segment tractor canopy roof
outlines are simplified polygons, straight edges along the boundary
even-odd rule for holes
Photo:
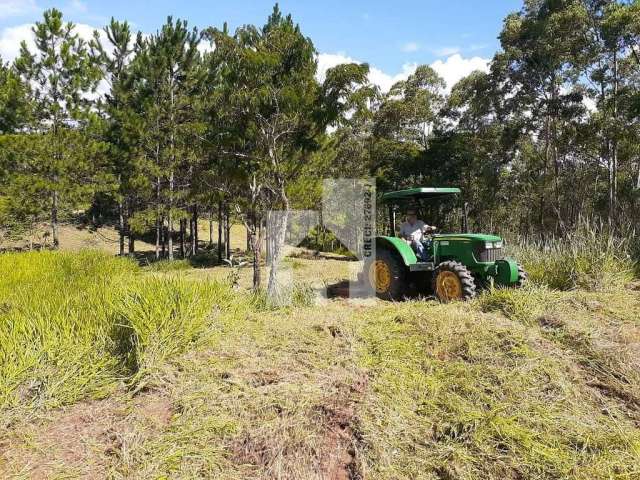
[[[400,201],[403,200],[438,199],[454,195],[460,194],[461,190],[458,188],[425,187],[416,188],[386,193],[381,197],[384,202]]]

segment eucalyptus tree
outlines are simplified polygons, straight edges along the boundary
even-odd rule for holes
[[[421,183],[423,174],[419,164],[422,153],[428,148],[433,129],[438,121],[440,111],[444,105],[444,92],[445,82],[430,66],[422,65],[404,81],[397,82],[383,98],[374,116],[372,154],[375,170],[382,186],[398,188],[406,185]]]
[[[43,20],[33,27],[36,49],[32,53],[24,41],[21,45],[20,55],[15,62],[16,69],[25,83],[29,85],[30,110],[34,113],[28,126],[31,143],[37,146],[19,167],[27,171],[41,195],[48,200],[53,244],[56,249],[59,244],[59,233],[58,229],[60,209],[79,204],[94,187],[91,180],[94,172],[92,161],[102,148],[91,132],[95,125],[95,115],[91,110],[92,98],[101,77],[101,71],[92,59],[87,43],[77,34],[73,23],[64,21],[61,11],[54,9],[44,11]]]
[[[494,69],[501,69],[502,83],[500,87],[506,104],[523,122],[523,132],[532,136],[536,150],[529,168],[536,171],[538,186],[536,200],[539,212],[539,228],[543,230],[549,227],[560,229],[564,222],[562,195],[570,191],[561,184],[563,167],[570,160],[571,152],[567,149],[561,134],[565,129],[585,115],[581,94],[573,88],[581,72],[575,68],[575,59],[585,55],[588,13],[582,0],[526,0],[522,11],[509,15],[505,20],[500,39],[503,51],[494,57]]]

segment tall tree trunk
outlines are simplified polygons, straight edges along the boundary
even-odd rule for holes
[[[171,213],[169,211],[167,221],[167,231],[166,235],[167,241],[167,257],[169,261],[174,261],[174,256],[173,247],[174,249],[173,240],[173,236],[174,232],[173,225],[173,221]]]
[[[124,210],[123,202],[119,200],[118,204],[119,224],[118,223],[119,243],[119,255],[124,257],[125,253],[125,240],[126,228]]]
[[[181,259],[185,259],[185,246],[186,224],[186,219],[181,218],[180,221],[179,226],[180,224],[180,230],[179,234],[180,238],[180,247],[179,245]]]
[[[218,261],[222,263],[223,253],[223,206],[222,202],[218,202],[218,243],[217,247],[218,253]]]
[[[162,240],[162,235],[161,231],[162,227],[160,219],[160,217],[156,217],[156,233],[155,252],[155,256],[156,260],[160,260],[160,248]]]
[[[282,259],[289,214],[289,204],[285,193],[282,190],[281,195],[284,204],[284,208],[282,212],[278,212],[271,217],[273,221],[270,222],[268,228],[268,236],[270,239],[270,268],[267,292],[269,299],[276,303],[280,303],[284,300],[282,288],[278,281],[278,271],[280,263]]]
[[[128,197],[125,204],[125,220],[124,218],[125,226],[125,233],[128,240],[128,254],[132,257],[135,253],[135,237],[134,233],[131,228],[130,219],[132,215],[133,209],[133,201],[131,197]]]
[[[209,247],[210,249],[213,245],[213,234],[214,236],[213,230],[214,232],[213,225],[213,211],[209,209]]]
[[[616,224],[617,216],[617,201],[618,179],[617,171],[618,169],[618,152],[617,131],[619,123],[618,112],[618,97],[619,89],[618,66],[618,55],[616,50],[613,54],[614,72],[613,113],[615,126],[614,133],[611,144],[612,149],[611,153],[612,173],[612,192],[610,212],[610,222],[614,225]]]
[[[167,214],[168,231],[167,235],[168,245],[168,258],[171,262],[174,258],[173,249],[173,217],[172,213],[173,205],[174,178],[174,173],[175,172],[171,171],[169,181],[169,206]]]
[[[253,271],[253,290],[256,292],[260,290],[261,286],[261,272],[260,268],[261,252],[261,247],[262,243],[261,232],[262,230],[258,228],[259,221],[256,218],[255,214],[252,214],[252,223],[246,222],[246,226],[251,232],[251,248],[253,256],[253,261],[252,265]]]
[[[225,233],[225,258],[230,260],[231,256],[231,235],[230,214],[228,205],[225,205],[224,223]]]
[[[197,208],[195,204],[193,207],[191,222],[191,255],[193,256],[197,255],[198,247],[198,239],[197,212]]]
[[[59,197],[58,190],[54,190],[52,194],[51,224],[53,245],[54,250],[59,248],[59,230],[58,219]]]
[[[164,237],[163,233],[164,221],[163,217],[161,215],[161,210],[160,199],[161,187],[160,178],[159,175],[156,179],[156,220],[157,218],[156,227],[156,260],[161,259],[160,250],[160,243],[162,246],[162,256],[164,256]],[[156,157],[158,154],[156,148]]]
[[[162,258],[166,258],[167,244],[167,230],[165,224],[165,220],[163,216],[161,223],[161,256]]]

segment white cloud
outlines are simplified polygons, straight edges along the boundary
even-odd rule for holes
[[[0,0],[0,19],[5,18],[28,15],[36,13],[40,11],[40,9],[34,0]]]
[[[29,49],[33,51],[35,49],[34,36],[32,30],[33,24],[25,24],[14,27],[4,28],[0,34],[0,55],[4,62],[12,61],[20,54],[20,45],[23,40],[27,42]]]
[[[476,70],[488,71],[490,60],[479,57],[468,58],[464,58],[459,54],[454,54],[444,61],[438,60],[430,65],[446,82],[448,92],[461,79]],[[378,68],[372,66],[370,70],[369,79],[372,83],[380,87],[383,92],[387,92],[397,81],[406,80],[417,68],[417,63],[410,63],[402,66],[402,70],[394,74],[390,74]],[[317,77],[319,81],[323,81],[326,75],[328,69],[340,64],[347,63],[362,63],[342,53],[332,54],[325,54],[323,53],[318,55],[318,70]]]
[[[448,92],[460,80],[474,71],[478,70],[488,72],[489,70],[490,59],[480,57],[464,58],[459,54],[455,54],[446,59],[446,61],[438,60],[430,65],[446,82]]]
[[[402,71],[394,75],[390,75],[375,67],[371,67],[369,75],[369,79],[373,84],[378,85],[383,92],[388,92],[394,84],[400,81],[406,80],[409,76],[415,72],[418,65],[415,62],[410,64],[404,64],[402,67]]]
[[[33,30],[34,24],[25,24],[17,26],[4,28],[0,34],[0,55],[5,62],[14,60],[20,54],[20,45],[23,40],[27,42],[27,46],[33,54],[35,51],[35,44]],[[75,24],[75,30],[81,38],[87,41],[93,38],[93,33],[95,29],[99,32],[101,40],[106,41],[106,35],[102,29],[85,24]]]
[[[418,51],[420,49],[420,45],[418,43],[414,42],[408,42],[402,46],[402,51],[405,52],[409,53]]]
[[[317,60],[318,64],[316,76],[319,82],[323,82],[326,78],[326,74],[329,69],[341,64],[350,63],[362,63],[354,59],[341,52],[337,52],[339,53],[333,54],[322,53],[317,56]]]
[[[207,53],[212,52],[215,50],[215,45],[214,45],[208,40],[204,39],[199,43],[197,48],[201,55],[203,55]]]

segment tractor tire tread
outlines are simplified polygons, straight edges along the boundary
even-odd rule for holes
[[[475,280],[469,270],[461,263],[453,261],[446,261],[438,265],[433,275],[432,288],[434,294],[437,294],[436,280],[439,273],[443,270],[451,271],[457,275],[462,285],[462,300],[472,300],[477,294],[477,288]]]
[[[397,254],[387,249],[378,247],[376,254],[376,260],[384,260],[390,268],[392,279],[391,285],[388,292],[384,294],[380,294],[376,292],[376,294],[380,299],[388,301],[401,301],[406,297],[408,290],[408,286],[407,269]]]

